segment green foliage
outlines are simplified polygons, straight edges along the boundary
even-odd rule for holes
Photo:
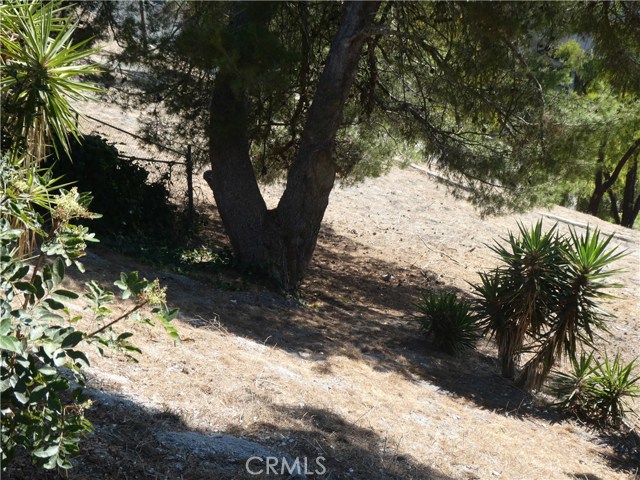
[[[617,353],[612,361],[606,353],[602,360],[597,360],[592,351],[588,356],[583,351],[579,358],[572,356],[571,361],[572,368],[569,372],[555,371],[551,377],[550,392],[558,398],[556,405],[560,408],[580,417],[603,426],[618,426],[630,413],[634,413],[630,403],[632,399],[640,396],[640,376],[634,372],[635,362],[624,364]]]
[[[530,389],[539,389],[556,361],[564,355],[574,356],[580,345],[592,345],[595,331],[605,329],[605,313],[600,310],[598,300],[607,296],[606,289],[617,286],[603,281],[617,272],[607,267],[624,254],[608,247],[612,237],[602,238],[597,230],[593,232],[589,228],[583,236],[572,230],[569,236],[559,234],[555,227],[543,234],[542,221],[529,230],[519,224],[520,236],[510,234],[503,245],[497,242],[493,247],[502,264],[491,274],[481,274],[481,284],[474,286],[479,298],[474,308],[484,323],[486,332],[496,339],[504,377],[513,377],[522,353],[533,353],[523,367],[518,379],[519,383]]]
[[[70,458],[79,451],[79,440],[93,429],[84,413],[91,403],[83,399],[84,369],[90,365],[83,349],[94,344],[101,352],[104,347],[120,349],[128,354],[140,351],[128,341],[132,334],[115,332],[113,326],[127,319],[151,323],[142,313],[145,306],[163,325],[172,338],[178,337],[171,323],[178,311],[167,309],[164,291],[156,281],[150,282],[134,273],[122,276],[117,284],[122,300],[131,299],[135,305],[116,317],[108,306],[115,296],[95,282],[89,282],[85,296],[62,287],[67,267],[74,266],[84,272],[81,260],[88,242],[95,242],[94,234],[77,222],[97,218],[88,209],[91,196],[74,188],[66,190],[49,170],[38,167],[54,138],[67,150],[66,129],[76,126],[70,100],[93,88],[74,79],[77,75],[91,72],[93,68],[75,65],[89,53],[71,42],[74,25],[61,15],[66,12],[59,2],[4,2],[2,6],[2,41],[3,47],[1,93],[3,102],[8,102],[11,112],[3,128],[10,136],[8,154],[0,159],[0,394],[2,468],[6,468],[18,449],[27,450],[35,464],[47,469],[71,467]],[[93,314],[91,320],[76,312],[83,302]]]
[[[69,142],[69,155],[63,153],[55,160],[50,160],[52,172],[56,176],[64,176],[66,181],[73,182],[81,192],[91,192],[93,197],[92,208],[102,214],[102,218],[87,223],[91,228],[102,235],[125,237],[129,239],[152,238],[167,241],[175,237],[177,216],[169,199],[169,193],[162,179],[151,183],[145,169],[128,160],[119,158],[117,149],[98,136],[90,135],[77,139],[71,138]]]
[[[97,73],[96,66],[84,62],[95,51],[84,48],[87,42],[73,43],[72,37],[76,25],[60,2],[33,2],[21,0],[2,2],[0,9],[2,20],[0,40],[2,49],[0,88],[2,96],[2,126],[3,148],[15,148],[23,151],[27,162],[40,162],[46,154],[46,138],[55,137],[60,140],[63,149],[67,150],[66,133],[75,131],[76,115],[68,100],[81,100],[87,92],[99,90],[94,86],[78,80],[79,76]]]
[[[423,294],[421,301],[417,304],[417,308],[421,315],[418,318],[425,336],[432,336],[435,347],[451,354],[461,353],[466,350],[475,349],[476,342],[481,337],[480,328],[475,318],[472,314],[470,303],[464,300],[458,300],[453,292],[435,293],[428,292]]]
[[[90,198],[73,190],[54,195],[50,194],[52,183],[47,177],[48,171],[25,167],[20,163],[3,156],[0,167],[3,172],[0,197],[3,209],[0,219],[0,345],[2,352],[0,383],[2,424],[2,466],[10,462],[17,447],[22,447],[31,452],[34,463],[45,468],[70,468],[69,457],[77,453],[79,438],[92,430],[83,413],[91,404],[83,399],[80,388],[84,383],[83,369],[90,365],[82,349],[94,343],[101,352],[104,347],[115,348],[128,353],[140,351],[128,341],[130,333],[116,333],[112,327],[121,320],[132,319],[146,323],[152,322],[138,313],[143,306],[149,305],[152,313],[165,327],[172,338],[177,338],[177,332],[170,322],[177,315],[176,311],[167,309],[163,291],[157,284],[140,278],[137,273],[122,276],[116,285],[121,292],[121,298],[135,300],[135,307],[113,319],[109,304],[115,296],[94,282],[87,285],[88,290],[82,299],[93,314],[88,327],[79,327],[82,316],[76,314],[80,293],[61,287],[67,267],[74,265],[82,270],[80,259],[88,242],[97,241],[86,228],[75,224],[76,220],[94,216],[86,208]],[[25,229],[35,232],[39,238],[40,249],[24,259],[18,256],[18,243]]]

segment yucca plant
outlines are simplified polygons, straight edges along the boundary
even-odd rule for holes
[[[540,389],[556,361],[565,356],[574,356],[579,345],[591,345],[596,330],[604,330],[606,314],[599,309],[597,301],[607,295],[604,289],[618,286],[602,281],[617,272],[609,269],[610,264],[625,254],[609,247],[611,238],[602,238],[599,232],[588,229],[584,235],[578,235],[572,230],[569,236],[559,235],[555,226],[544,234],[540,220],[533,228],[527,229],[520,224],[518,238],[511,233],[505,240],[505,245],[497,244],[491,248],[498,254],[501,264],[492,274],[481,274],[481,284],[473,286],[479,298],[473,306],[476,314],[485,326],[485,332],[496,339],[503,377],[513,378],[522,353],[532,353],[517,379],[517,383],[528,389]]]
[[[562,244],[554,226],[547,233],[543,233],[541,220],[530,230],[519,224],[520,236],[516,237],[511,232],[505,240],[505,245],[497,243],[490,248],[498,254],[502,264],[494,273],[492,277],[481,276],[482,284],[474,287],[481,300],[476,304],[475,311],[485,324],[490,335],[495,337],[498,344],[503,376],[510,378],[515,377],[515,368],[530,339],[539,336],[546,330],[548,318],[559,290],[565,259],[562,253]]]
[[[593,371],[594,359],[594,353],[593,351],[588,355],[583,351],[578,359],[575,355],[571,357],[571,370],[567,372],[559,371],[555,371],[552,375],[549,388],[549,392],[560,400],[554,404],[564,410],[566,410],[578,415],[585,411],[589,410],[589,382]]]
[[[33,168],[32,177],[36,175],[35,171],[46,156],[49,148],[69,150],[68,134],[76,136],[77,113],[70,102],[84,98],[87,92],[99,90],[95,85],[82,81],[82,76],[93,74],[99,71],[96,65],[88,62],[88,58],[95,50],[85,48],[86,41],[74,44],[72,38],[76,25],[71,19],[68,10],[59,2],[35,2],[15,0],[4,2],[0,5],[1,24],[0,31],[0,43],[2,47],[0,58],[0,95],[2,103],[2,139],[4,152],[23,163],[25,168]],[[35,247],[35,233],[26,228],[19,242],[18,254],[23,255]]]
[[[606,353],[603,359],[599,361],[594,358],[594,351],[587,355],[583,352],[579,359],[572,357],[572,369],[569,373],[561,372],[555,372],[551,380],[550,392],[559,399],[556,405],[582,418],[604,426],[619,426],[626,416],[634,411],[628,400],[640,396],[640,376],[634,372],[635,362],[624,364],[617,353],[612,361]]]
[[[472,306],[484,334],[494,339],[498,349],[498,355],[501,362],[501,368],[503,376],[510,378],[514,377],[516,360],[521,356],[515,340],[517,326],[511,319],[511,313],[510,306],[504,300],[508,294],[505,290],[506,283],[501,270],[497,269],[488,274],[480,273],[481,284],[474,286],[478,298]]]
[[[481,329],[471,311],[471,304],[467,301],[457,299],[455,294],[451,292],[437,293],[424,293],[421,300],[416,307],[420,313],[418,320],[426,336],[431,336],[436,347],[448,353],[453,354],[475,348],[477,340],[481,337]]]
[[[23,158],[27,164],[38,164],[45,157],[48,146],[56,148],[57,142],[50,142],[55,137],[64,149],[68,149],[67,133],[75,134],[76,111],[71,105],[72,101],[85,98],[86,93],[99,90],[95,85],[82,81],[82,76],[94,74],[99,71],[95,64],[88,62],[88,58],[95,50],[85,48],[88,40],[74,44],[72,38],[76,25],[60,2],[13,1],[2,2],[0,9],[2,20],[0,35],[2,50],[0,69],[0,89],[3,107],[3,134],[8,135],[11,141],[11,151]]]
[[[580,345],[593,347],[594,334],[597,330],[606,331],[605,319],[609,315],[599,307],[597,300],[611,296],[605,290],[621,285],[602,281],[620,271],[607,268],[615,261],[625,255],[616,248],[608,249],[612,237],[601,237],[600,232],[587,229],[584,235],[579,235],[571,229],[569,239],[564,239],[562,251],[565,259],[558,290],[549,303],[554,306],[548,320],[548,330],[536,343],[534,356],[525,364],[517,382],[529,389],[539,389],[557,360],[565,356],[574,357]]]
[[[600,422],[608,425],[617,426],[633,410],[629,404],[628,399],[640,396],[640,375],[635,375],[634,371],[635,361],[624,365],[617,353],[612,362],[606,354],[604,359],[596,365],[593,371],[593,378],[589,383],[590,397],[593,403],[593,408]]]

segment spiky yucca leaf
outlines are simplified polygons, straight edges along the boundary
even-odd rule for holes
[[[76,25],[66,15],[66,9],[62,7],[60,2],[42,2],[10,1],[2,3],[1,12],[3,19],[0,40],[2,47],[2,60],[0,66],[0,90],[3,106],[7,113],[4,117],[5,131],[11,134],[15,155],[24,156],[27,163],[38,163],[44,158],[48,145],[57,148],[58,143],[68,152],[67,133],[76,134],[76,111],[70,102],[84,98],[88,92],[99,91],[94,85],[78,80],[82,76],[99,73],[95,64],[86,63],[87,57],[96,51],[86,47],[87,40],[73,45],[72,38]]]
[[[634,374],[635,362],[633,361],[625,365],[618,354],[611,360],[605,352],[603,360],[596,360],[594,351],[587,355],[583,351],[579,359],[572,355],[572,370],[567,373],[558,371],[553,374],[549,391],[558,398],[557,406],[587,420],[607,426],[617,426],[627,416],[633,412],[629,399],[640,396],[640,375]]]

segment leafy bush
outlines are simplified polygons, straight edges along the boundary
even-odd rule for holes
[[[92,209],[102,214],[102,218],[90,222],[89,226],[99,234],[112,236],[124,236],[128,238],[151,237],[161,241],[171,239],[179,229],[175,228],[176,214],[169,200],[169,192],[162,181],[149,182],[147,171],[129,160],[120,158],[117,149],[99,136],[91,135],[78,138],[70,138],[69,154],[61,152],[51,166],[54,176],[63,176],[67,182],[73,182],[81,192],[91,192],[93,198]]]
[[[619,426],[626,416],[634,411],[629,403],[630,399],[640,396],[640,376],[634,373],[635,361],[624,365],[617,353],[612,361],[606,354],[601,361],[594,358],[594,351],[587,355],[583,352],[579,358],[571,357],[572,370],[568,372],[555,371],[551,378],[550,392],[558,398],[557,406],[582,418],[604,426]]]
[[[496,339],[504,377],[513,378],[521,355],[525,352],[533,352],[532,356],[523,367],[516,382],[528,389],[539,389],[557,360],[564,355],[574,356],[580,345],[592,346],[594,331],[605,327],[606,314],[600,310],[597,300],[606,296],[605,288],[618,286],[602,281],[617,272],[607,267],[624,254],[608,248],[611,238],[601,238],[600,232],[588,230],[582,236],[571,230],[569,236],[557,234],[556,226],[546,233],[542,233],[542,222],[538,222],[534,227],[528,230],[519,224],[520,236],[509,235],[504,246],[497,243],[493,248],[503,263],[491,273],[481,275],[481,284],[474,286],[479,298],[474,307],[477,314],[484,323],[486,332]]]
[[[1,3],[3,53],[1,61],[0,93],[3,104],[10,104],[11,119],[3,124],[3,134],[11,138],[5,143],[7,156],[0,157],[0,435],[2,468],[6,469],[18,448],[30,452],[34,463],[48,469],[70,467],[69,457],[77,452],[80,438],[92,430],[84,412],[91,404],[82,398],[83,370],[89,363],[82,349],[93,343],[100,351],[107,346],[131,353],[139,350],[128,341],[132,333],[115,333],[112,326],[129,318],[151,323],[140,314],[147,305],[174,339],[178,334],[170,322],[178,312],[167,309],[164,291],[157,282],[149,282],[135,273],[122,276],[116,284],[123,300],[131,299],[136,302],[127,312],[114,318],[108,304],[115,296],[93,281],[82,298],[78,292],[61,287],[67,267],[74,265],[84,272],[80,260],[88,242],[96,241],[93,234],[77,222],[97,218],[87,209],[91,196],[76,189],[63,190],[49,171],[40,167],[48,146],[55,139],[62,150],[69,151],[66,132],[74,126],[74,116],[69,100],[80,98],[82,90],[94,90],[92,86],[78,81],[74,76],[96,71],[90,64],[76,64],[91,52],[72,44],[73,22],[63,16],[65,9],[60,2],[29,2],[17,0]],[[89,319],[74,313],[81,302],[86,304],[94,315]]]
[[[80,328],[79,323],[83,318],[69,302],[80,303],[80,295],[74,291],[62,288],[66,267],[74,265],[82,270],[80,259],[88,242],[96,241],[87,228],[74,224],[74,220],[93,216],[86,208],[90,198],[73,189],[54,196],[49,193],[53,183],[47,179],[48,171],[27,169],[5,156],[0,163],[2,176],[0,198],[3,208],[0,218],[0,329],[1,367],[0,371],[2,463],[5,468],[18,446],[29,450],[35,463],[45,468],[70,468],[68,457],[78,452],[79,438],[91,430],[91,425],[83,415],[90,403],[83,400],[80,387],[84,384],[83,370],[90,364],[81,349],[92,343],[101,350],[106,347],[119,349],[129,353],[139,350],[128,342],[131,333],[116,334],[111,327],[129,317],[150,324],[150,320],[139,315],[140,309],[147,305],[152,306],[151,312],[162,322],[171,336],[177,339],[177,333],[170,323],[178,311],[167,309],[163,291],[156,282],[149,282],[135,274],[123,275],[115,284],[121,292],[122,299],[133,298],[136,304],[126,313],[112,319],[108,304],[115,296],[94,282],[89,283],[82,299],[93,314],[88,329]],[[18,256],[18,245],[26,228],[40,238],[38,251],[27,257]]]
[[[433,337],[434,346],[446,352],[452,354],[475,348],[475,344],[480,337],[480,328],[471,312],[471,306],[469,302],[457,299],[455,294],[451,292],[443,293],[425,293],[416,307],[421,314],[418,319],[425,335]]]

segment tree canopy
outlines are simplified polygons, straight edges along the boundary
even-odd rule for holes
[[[334,181],[381,173],[399,158],[426,158],[467,187],[459,191],[488,213],[553,201],[559,185],[584,175],[583,160],[566,144],[568,138],[579,141],[578,129],[567,128],[568,111],[576,111],[564,99],[567,70],[582,73],[573,77],[572,94],[591,89],[589,74],[606,84],[618,98],[635,97],[640,87],[638,69],[640,8],[632,2],[573,3],[557,2],[287,2],[229,3],[207,2],[136,2],[112,5],[101,4],[92,12],[96,19],[108,19],[122,48],[116,59],[132,85],[125,100],[157,105],[157,118],[145,126],[148,136],[174,134],[209,148],[212,170],[207,178],[236,254],[242,263],[263,268],[286,289],[296,287],[311,257],[317,233]],[[277,209],[267,211],[255,182],[287,177],[287,189]],[[583,55],[567,46],[570,38],[585,45]]]

